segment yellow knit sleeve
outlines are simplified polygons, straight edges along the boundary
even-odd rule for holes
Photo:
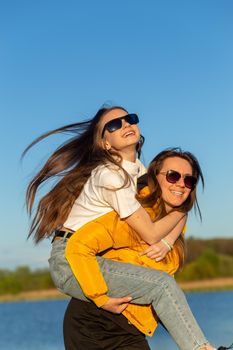
[[[94,221],[85,225],[76,231],[68,241],[66,248],[65,255],[75,276],[79,283],[85,295],[95,303],[99,307],[105,304],[109,298],[106,294],[108,289],[98,264],[96,257],[97,254],[113,246],[113,242],[112,237],[107,229],[100,223]]]

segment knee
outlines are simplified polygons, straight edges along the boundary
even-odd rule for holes
[[[168,274],[164,272],[161,275],[160,279],[160,283],[164,290],[165,289],[171,290],[175,289],[179,289],[179,288],[176,281],[175,281],[174,277],[173,277]]]

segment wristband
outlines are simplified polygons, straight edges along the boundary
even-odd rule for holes
[[[165,239],[161,239],[162,242],[166,245],[170,252],[173,248],[173,245],[170,243]]]

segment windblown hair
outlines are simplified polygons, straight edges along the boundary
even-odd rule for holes
[[[184,159],[191,165],[192,171],[192,175],[196,177],[198,183],[201,179],[202,186],[204,189],[204,179],[202,171],[199,162],[193,154],[189,152],[183,151],[179,148],[169,148],[159,153],[151,162],[148,169],[147,176],[147,181],[149,189],[149,195],[142,197],[138,196],[138,199],[144,207],[153,207],[156,212],[156,220],[160,219],[166,215],[165,205],[161,195],[162,194],[160,186],[158,182],[157,177],[162,168],[164,161],[168,158],[178,157]],[[195,213],[199,215],[199,216],[202,221],[202,217],[199,205],[197,200],[196,185],[190,193],[188,197],[181,206],[173,208],[174,210],[178,210],[186,213],[194,208]],[[185,247],[183,235],[181,234],[175,244],[179,252],[180,261],[180,265],[182,265],[184,261]]]
[[[50,179],[56,179],[55,184],[48,193],[43,196],[36,207],[35,214],[32,219],[28,237],[30,237],[33,233],[36,244],[45,237],[51,236],[55,230],[61,228],[67,217],[76,199],[79,195],[84,185],[90,176],[93,169],[102,164],[113,163],[123,170],[125,178],[125,186],[130,180],[128,174],[120,165],[122,159],[120,155],[112,150],[107,150],[102,147],[100,142],[101,138],[100,122],[103,116],[113,109],[121,109],[127,113],[127,110],[120,106],[104,107],[99,110],[93,118],[79,123],[70,124],[48,132],[35,139],[24,151],[22,157],[27,153],[29,149],[37,143],[51,135],[61,133],[71,133],[76,134],[55,150],[51,155],[37,174],[33,178],[28,185],[26,195],[26,203],[29,214],[31,217],[39,187]],[[143,137],[137,146],[137,150],[140,155]]]

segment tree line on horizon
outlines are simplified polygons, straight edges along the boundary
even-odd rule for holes
[[[205,240],[191,238],[186,239],[186,248],[187,252],[184,266],[176,277],[178,281],[189,281],[225,277],[233,277],[233,239],[211,239]],[[26,291],[49,289],[54,288],[54,286],[48,269],[42,269],[32,270],[27,266],[20,266],[14,270],[0,269],[0,295],[9,294],[15,294]]]
[[[186,239],[186,258],[185,260],[186,264],[191,262],[197,259],[203,254],[205,250],[211,250],[221,255],[228,255],[232,257],[233,257],[233,238],[225,238],[203,239],[199,239],[191,237]]]
[[[181,282],[186,281],[190,281],[208,279],[218,278],[225,277],[233,277],[233,239],[226,239],[222,238],[205,240],[199,239],[195,239],[191,237],[186,240],[186,257],[184,267],[176,274],[176,279]]]

